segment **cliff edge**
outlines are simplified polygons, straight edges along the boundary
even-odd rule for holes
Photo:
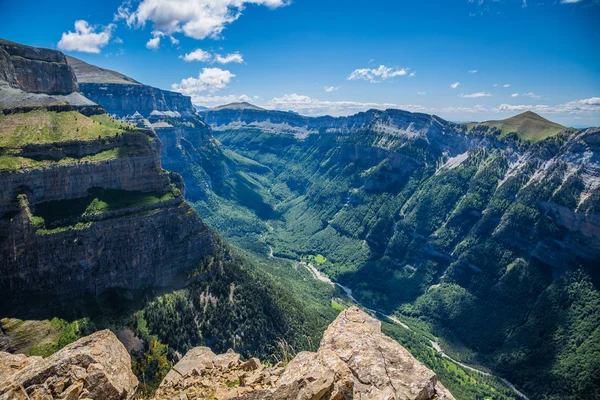
[[[286,364],[282,362],[268,368],[255,358],[242,362],[239,355],[231,350],[218,356],[206,347],[198,347],[191,350],[177,363],[164,379],[153,400],[181,399],[244,400],[344,400],[348,399],[375,400],[454,400],[453,396],[437,379],[436,375],[413,357],[407,350],[381,332],[381,323],[356,307],[351,307],[341,313],[325,332],[317,353],[302,352]],[[0,398],[13,398],[126,399],[134,396],[138,381],[131,372],[131,360],[124,347],[110,331],[105,330],[83,338],[45,359],[0,352]]]
[[[176,398],[228,400],[282,400],[286,399],[339,400],[351,399],[372,400],[423,400],[436,399],[454,400],[453,396],[437,379],[435,374],[412,356],[407,350],[381,332],[381,323],[356,307],[351,307],[341,313],[325,332],[317,353],[301,352],[287,364],[279,363],[273,367],[266,367],[256,358],[244,362],[240,361],[240,356],[232,351],[218,356],[206,347],[198,347],[189,351],[163,380],[155,396],[155,400],[163,400]]]

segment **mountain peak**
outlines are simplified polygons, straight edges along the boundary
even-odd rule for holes
[[[232,110],[237,110],[248,109],[262,111],[266,111],[266,109],[256,106],[247,102],[235,102],[223,105],[213,108],[212,110],[216,111],[229,109]]]

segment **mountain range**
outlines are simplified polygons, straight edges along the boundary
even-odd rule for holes
[[[230,347],[244,356],[282,357],[291,350],[316,350],[322,332],[341,309],[357,303],[385,321],[382,329],[432,370],[457,399],[495,398],[568,399],[600,397],[596,373],[600,368],[600,128],[568,129],[529,111],[505,120],[460,124],[436,116],[393,109],[367,111],[345,117],[309,117],[239,102],[205,110],[193,106],[190,97],[148,86],[115,71],[99,68],[55,51],[38,49],[3,41],[0,45],[0,148],[0,179],[5,183],[0,205],[0,286],[3,296],[1,350],[27,350],[28,355],[47,354],[82,335],[110,327],[133,349],[133,371],[156,377],[142,387],[147,393],[156,388],[173,360],[200,344],[222,353]],[[51,344],[38,332],[45,329],[57,337]],[[35,71],[35,80],[22,71]],[[34,295],[43,301],[29,302]]]

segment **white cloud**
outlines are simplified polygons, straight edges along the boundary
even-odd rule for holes
[[[448,107],[440,109],[439,111],[443,113],[467,113],[484,112],[489,110],[485,107],[481,105],[476,105],[472,107]]]
[[[538,95],[533,92],[529,92],[527,93],[523,93],[523,96],[525,96],[529,97],[533,99],[539,99],[542,97]]]
[[[146,46],[148,49],[155,50],[159,48],[160,44],[160,37],[155,37],[151,39],[146,43]]]
[[[504,84],[503,87],[506,88],[510,87],[512,85],[508,84]]]
[[[201,49],[197,49],[193,51],[182,56],[179,56],[180,59],[182,59],[187,62],[198,61],[203,62],[207,62],[211,60],[213,56],[209,53]]]
[[[339,87],[333,86],[328,86],[324,87],[325,92],[331,92],[336,91],[340,88]]]
[[[240,95],[227,95],[223,96],[205,95],[191,95],[193,104],[205,106],[210,107],[214,107],[220,105],[239,102],[251,102],[254,100],[259,100],[261,97],[255,96],[252,98],[245,94]]]
[[[510,96],[514,98],[515,98],[519,96],[519,93],[514,93]]]
[[[75,29],[75,33],[70,31],[63,33],[61,39],[58,43],[58,48],[65,51],[76,51],[90,53],[100,53],[100,49],[108,44],[116,26],[114,24],[110,24],[103,28],[102,27],[100,32],[96,32],[96,27],[90,26],[88,22],[84,20],[77,20],[74,25]]]
[[[469,70],[470,75],[471,74],[475,74],[478,73],[478,70]]]
[[[416,76],[416,72],[412,72],[408,75],[411,77],[415,77]]]
[[[594,97],[586,99],[576,100],[556,105],[516,105],[502,104],[496,108],[493,109],[494,112],[517,112],[532,111],[538,113],[565,113],[572,114],[595,113],[600,112],[600,97]]]
[[[231,63],[241,63],[244,61],[242,55],[238,53],[234,53],[223,56],[219,54],[212,54],[201,49],[197,49],[192,52],[178,57],[188,62],[196,61],[203,62],[207,62],[211,61],[214,63],[226,64]]]
[[[420,91],[416,93],[419,95],[425,95],[426,93],[426,91]]]
[[[151,31],[152,37],[146,44],[147,49],[156,50],[160,47],[161,39],[164,37],[168,37],[170,40],[172,45],[178,45],[180,41],[171,35],[169,35],[164,32],[157,30]]]
[[[153,22],[155,28],[169,34],[180,32],[189,37],[196,39],[214,38],[219,36],[227,24],[232,23],[240,17],[246,4],[262,5],[271,8],[276,8],[289,4],[290,0],[160,0],[143,0],[138,4],[132,7],[132,1],[125,1],[118,9],[115,19],[124,19],[129,26],[142,27],[149,21]]]
[[[369,69],[370,68],[356,69],[350,74],[347,79],[350,80],[366,80],[372,83],[376,83],[393,77],[400,76],[404,76],[408,74],[408,68],[391,68],[381,65],[377,68]]]
[[[581,2],[583,0],[561,0],[561,3],[564,4],[572,4]]]
[[[478,93],[466,94],[462,94],[458,95],[458,97],[465,98],[474,98],[489,97],[493,96],[489,93],[483,92],[476,92]]]
[[[204,68],[199,74],[198,78],[191,77],[183,80],[178,84],[173,84],[172,87],[173,90],[192,97],[197,96],[201,93],[206,92],[210,92],[212,93],[225,88],[236,75],[229,71],[218,68]]]
[[[241,54],[236,52],[236,53],[229,54],[225,56],[221,56],[220,54],[215,54],[214,58],[215,62],[222,64],[235,63],[242,63],[244,62],[243,57]]]
[[[414,112],[431,112],[432,110],[419,105],[401,105],[390,103],[374,103],[346,101],[326,101],[312,98],[308,96],[293,93],[274,98],[268,102],[268,107],[280,110],[293,110],[304,115],[331,115],[335,116],[352,114],[370,109],[386,109],[393,108],[406,110]]]
[[[453,89],[455,89],[459,87],[460,86],[460,82],[457,82],[453,83],[449,86]]]
[[[113,40],[113,43],[118,44],[123,44],[123,40],[121,38],[117,37]]]

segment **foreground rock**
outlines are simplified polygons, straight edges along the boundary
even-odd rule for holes
[[[381,333],[381,323],[355,307],[341,313],[325,332],[319,349],[316,353],[306,352],[299,353],[285,368],[281,363],[271,368],[266,368],[256,358],[242,363],[239,356],[231,351],[222,355],[215,355],[210,349],[203,347],[193,349],[174,367],[161,384],[155,398],[160,399],[182,398],[186,399],[245,400],[263,399],[268,400],[298,399],[315,400],[351,399],[372,400],[401,400],[455,399],[438,381],[435,374],[418,361],[400,345]]]
[[[138,380],[131,371],[131,359],[125,348],[112,332],[105,330],[83,338],[69,345],[53,355],[45,359],[38,357],[29,357],[0,352],[0,399],[50,399],[54,398],[71,399],[127,399],[132,397],[138,385]]]

